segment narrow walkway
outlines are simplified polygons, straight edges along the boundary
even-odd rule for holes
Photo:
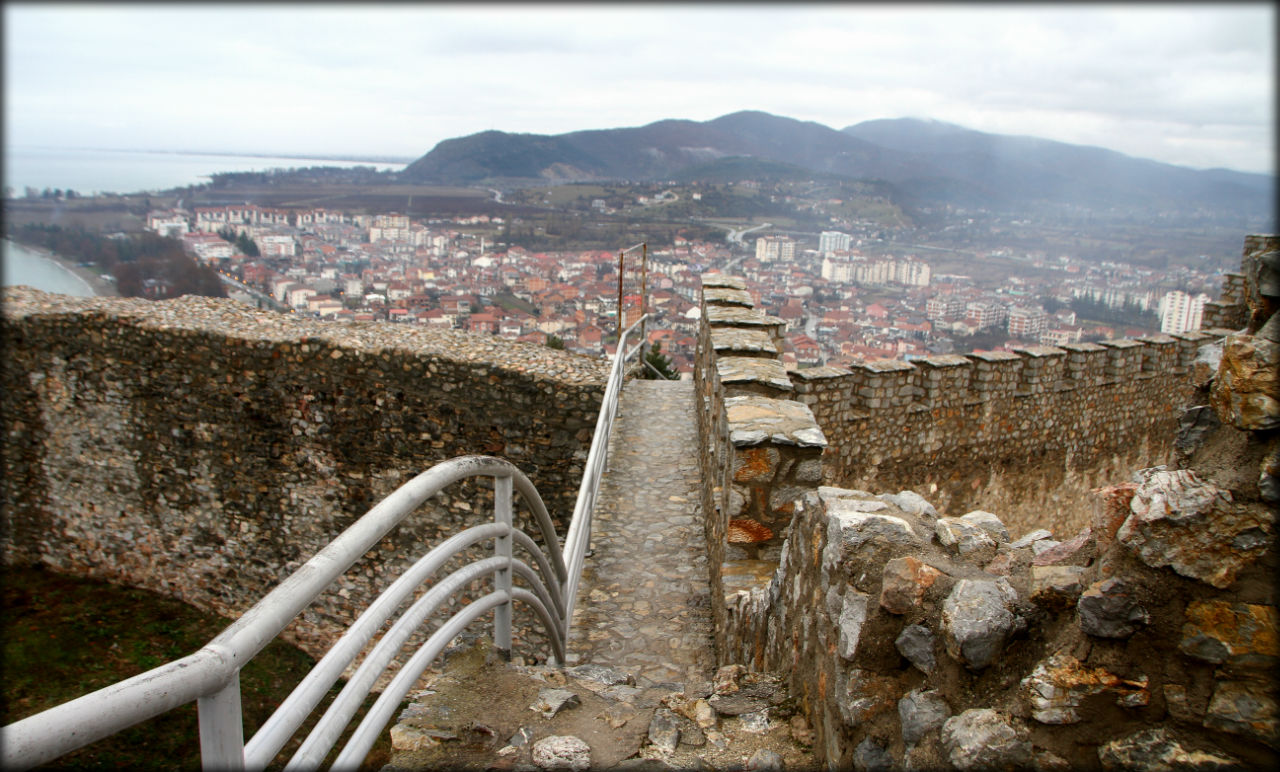
[[[568,664],[589,663],[614,667],[657,682],[697,682],[710,680],[714,663],[708,570],[698,489],[697,432],[692,381],[630,381],[623,387],[611,442],[609,462],[595,507],[591,556],[586,561],[576,609]]]

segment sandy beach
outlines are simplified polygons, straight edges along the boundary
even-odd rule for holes
[[[89,268],[80,266],[76,262],[55,254],[44,248],[27,244],[21,244],[24,248],[56,263],[80,278],[89,285],[96,296],[105,297],[119,297],[119,293],[114,283],[103,278],[100,274]]]

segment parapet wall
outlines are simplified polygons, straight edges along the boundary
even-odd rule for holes
[[[607,375],[607,362],[492,337],[383,324],[334,324],[258,311],[228,300],[188,297],[170,301],[71,297],[6,287],[4,301],[4,373],[3,559],[7,563],[44,563],[58,570],[156,590],[229,617],[239,614],[372,506],[415,475],[450,457],[480,453],[507,458],[526,473],[538,488],[562,533],[571,514]],[[416,513],[369,558],[363,560],[293,628],[292,638],[313,653],[324,651],[331,635],[412,559],[462,528],[492,518],[491,493],[480,483],[455,485]]]
[[[938,356],[907,362],[885,359],[844,369],[826,367],[790,372],[798,400],[808,405],[829,440],[825,480],[850,488],[894,491],[908,489],[929,497],[940,509],[961,512],[980,506],[1003,511],[1012,530],[1022,532],[1039,527],[1073,531],[1086,523],[1085,493],[1126,470],[1166,462],[1179,417],[1192,394],[1191,367],[1200,346],[1222,335],[1195,332],[1139,339],[1023,348],[1008,352]]]
[[[704,521],[713,598],[721,598],[743,585],[750,586],[772,573],[804,496],[815,491],[822,478],[821,458],[827,443],[809,408],[791,399],[791,386],[780,360],[783,321],[755,310],[739,278],[707,274],[703,280],[702,312],[694,377],[698,411]],[[727,634],[724,604],[712,603],[717,649],[722,657],[733,645]]]

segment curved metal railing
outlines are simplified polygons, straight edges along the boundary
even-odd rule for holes
[[[590,540],[592,512],[608,458],[608,442],[624,377],[624,363],[642,349],[643,341],[628,351],[626,340],[644,317],[620,335],[572,519],[561,548],[551,519],[535,487],[517,467],[499,458],[471,455],[443,462],[411,479],[364,515],[205,646],[190,655],[1,728],[0,768],[26,770],[173,709],[197,700],[202,763],[206,770],[265,769],[376,633],[419,588],[464,549],[492,539],[494,555],[467,565],[443,577],[404,611],[371,650],[286,765],[287,770],[315,769],[322,763],[373,688],[408,640],[436,610],[474,581],[492,575],[493,591],[466,605],[438,627],[399,670],[343,746],[332,768],[353,769],[363,760],[413,684],[440,653],[470,623],[493,610],[495,646],[510,651],[513,602],[518,601],[532,608],[548,633],[554,659],[564,663],[579,580]],[[344,572],[427,499],[453,483],[476,476],[494,478],[494,522],[470,527],[437,545],[388,586],[352,624],[246,744],[243,739],[239,671]],[[513,526],[513,494],[518,492],[535,519],[544,546]],[[516,543],[533,558],[537,570],[513,556]],[[529,584],[530,589],[513,585],[516,573]]]

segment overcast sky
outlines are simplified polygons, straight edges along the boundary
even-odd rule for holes
[[[839,4],[440,5],[52,4],[4,3],[4,123],[8,145],[255,152],[419,156],[444,139],[491,129],[535,133],[635,126],[666,118],[705,120],[748,108],[840,128],[872,118],[931,117],[988,132],[1031,135],[1104,147],[1169,163],[1275,173],[1275,11],[1272,4],[1005,5]]]

